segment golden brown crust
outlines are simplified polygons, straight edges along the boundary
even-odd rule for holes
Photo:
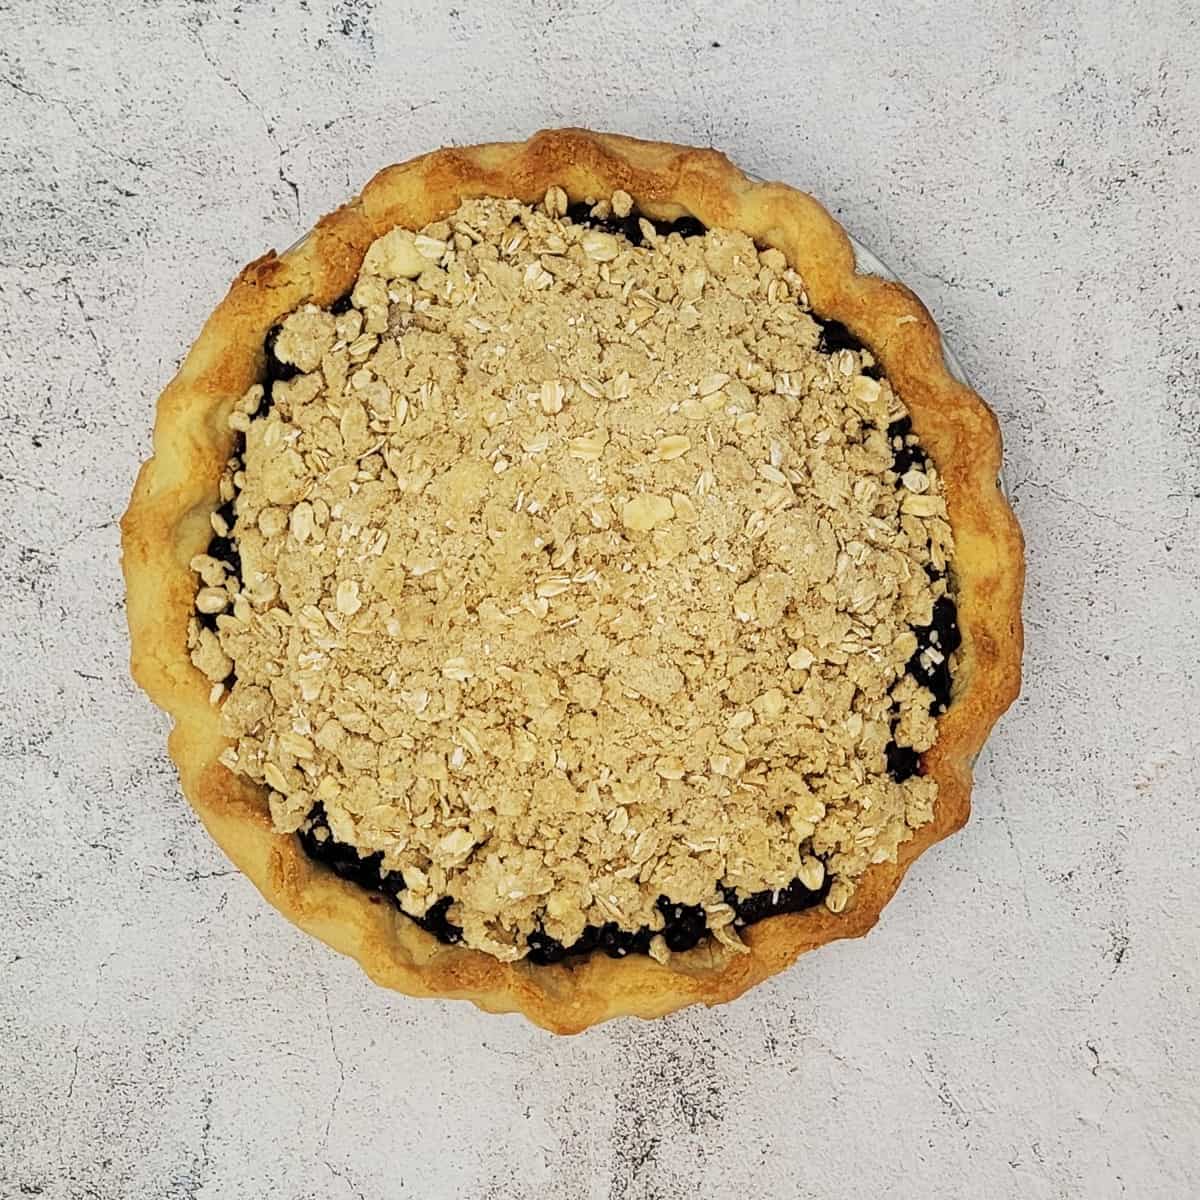
[[[1021,533],[997,483],[1002,449],[996,420],[979,396],[947,374],[935,323],[917,298],[903,286],[855,273],[853,251],[843,230],[814,199],[783,184],[753,182],[716,152],[571,129],[541,132],[526,142],[441,150],[379,172],[356,199],[323,219],[299,245],[279,257],[270,252],[243,269],[158,402],[153,456],[141,469],[121,528],[134,678],[176,722],[168,744],[186,794],[215,840],[275,907],[303,929],[355,958],[374,981],[411,995],[467,998],[487,1011],[519,1011],[547,1029],[567,1034],[618,1015],[657,1016],[692,1003],[723,1003],[789,965],[800,953],[838,938],[860,936],[873,925],[910,864],[929,846],[961,827],[968,817],[972,762],[992,726],[1018,693],[1022,644],[1020,608],[1024,571]],[[492,195],[536,201],[555,183],[576,199],[626,190],[651,217],[694,215],[706,225],[738,229],[783,251],[804,280],[816,313],[840,321],[873,351],[912,415],[915,431],[943,476],[955,539],[958,616],[963,639],[950,707],[922,766],[940,785],[934,820],[901,846],[899,861],[870,867],[846,911],[836,916],[823,907],[764,920],[743,932],[751,954],[735,955],[710,940],[664,966],[645,956],[616,960],[597,954],[572,964],[503,963],[476,951],[441,945],[379,896],[343,881],[305,856],[295,837],[274,832],[263,792],[216,762],[224,745],[206,679],[190,663],[185,638],[196,586],[188,561],[207,547],[219,476],[233,442],[225,420],[236,399],[263,373],[263,337],[278,318],[305,302],[327,305],[350,288],[369,243],[397,224],[415,229],[452,212],[465,197]]]

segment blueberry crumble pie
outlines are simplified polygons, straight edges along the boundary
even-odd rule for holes
[[[357,958],[377,981],[410,993],[458,996],[568,1032],[621,1013],[645,1016],[731,998],[817,944],[867,930],[917,854],[966,820],[971,758],[1019,684],[1022,560],[1019,530],[996,484],[1000,437],[983,401],[947,375],[930,317],[904,288],[856,273],[845,235],[812,199],[781,185],[752,183],[716,153],[566,129],[513,144],[441,151],[385,171],[291,252],[258,260],[242,273],[160,402],[154,457],[144,468],[123,526],[135,676],[177,720],[170,744],[186,792],[219,843],[273,903],[304,928]]]

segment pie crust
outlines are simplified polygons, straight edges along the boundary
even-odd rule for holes
[[[961,827],[968,817],[973,758],[1019,688],[1022,635],[1020,609],[1024,570],[1021,533],[997,482],[1002,447],[996,420],[979,396],[947,373],[937,327],[918,299],[902,285],[855,273],[853,249],[839,224],[812,197],[782,184],[753,182],[718,152],[568,129],[540,132],[525,142],[444,149],[380,171],[355,199],[321,220],[301,242],[281,256],[271,251],[242,270],[158,402],[152,457],[141,469],[121,528],[134,678],[175,721],[168,745],[185,793],[214,839],[275,907],[303,929],[356,960],[376,983],[412,995],[468,999],[488,1012],[518,1011],[548,1030],[568,1034],[621,1014],[652,1018],[692,1003],[724,1003],[791,964],[804,950],[870,930],[910,864],[928,847]],[[938,741],[921,759],[922,770],[939,784],[934,818],[900,846],[898,861],[870,866],[842,914],[822,906],[767,918],[741,931],[750,954],[736,954],[711,938],[664,964],[638,954],[616,959],[598,953],[552,965],[500,961],[482,952],[441,944],[378,894],[341,879],[306,856],[296,837],[274,831],[264,790],[217,762],[225,745],[207,679],[191,664],[186,641],[197,588],[189,563],[209,542],[221,475],[234,439],[226,421],[235,403],[264,372],[264,337],[280,318],[305,303],[328,306],[352,286],[370,242],[397,225],[417,229],[450,213],[466,198],[498,195],[535,203],[552,184],[565,188],[572,202],[624,189],[647,216],[669,220],[691,214],[709,227],[734,228],[782,251],[803,278],[813,312],[843,324],[871,351],[908,408],[918,440],[942,475],[956,547],[953,569],[961,636],[950,707],[939,719]]]

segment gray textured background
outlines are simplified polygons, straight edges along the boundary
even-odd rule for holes
[[[1200,27],[1192,0],[765,3],[376,3],[0,1],[0,670],[0,1196],[7,1197],[790,1197],[1190,1197],[1200,1189],[1197,682],[1200,555],[1200,287]],[[1029,541],[1027,687],[980,762],[974,819],[963,835],[924,858],[869,939],[826,949],[732,1006],[555,1040],[516,1019],[389,995],[277,917],[206,839],[181,799],[163,748],[167,724],[129,683],[115,522],[147,444],[153,400],[237,268],[269,246],[283,247],[382,165],[442,143],[512,137],[566,122],[720,146],[748,167],[810,188],[923,295],[1004,425],[1010,486]]]

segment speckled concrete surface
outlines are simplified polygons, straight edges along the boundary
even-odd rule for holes
[[[1200,26],[1191,0],[769,3],[394,3],[0,1],[0,595],[0,814],[0,1195],[6,1197],[842,1197],[1186,1197],[1200,1192],[1197,679],[1200,555],[1200,158]],[[1029,541],[1027,689],[980,761],[975,816],[964,835],[925,857],[869,939],[824,950],[733,1006],[556,1041],[518,1020],[389,995],[278,918],[207,840],[183,803],[163,748],[167,725],[128,681],[115,521],[147,445],[153,400],[234,271],[269,245],[283,246],[383,164],[443,142],[507,137],[569,122],[720,146],[744,164],[813,189],[923,295],[1005,425],[1010,486]]]

